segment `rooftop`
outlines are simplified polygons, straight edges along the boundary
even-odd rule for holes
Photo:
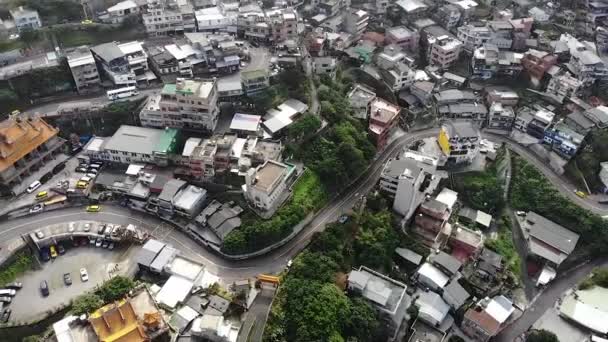
[[[122,125],[106,143],[104,147],[107,150],[111,150],[131,153],[152,155],[155,152],[168,153],[170,147],[177,138],[178,130],[174,129],[159,129],[140,127],[136,126]]]
[[[394,314],[403,298],[406,290],[406,285],[383,275],[362,265],[359,270],[353,271],[349,274],[349,285],[362,290],[362,296],[380,306],[382,310]]]
[[[387,123],[391,122],[399,115],[400,111],[400,107],[392,104],[380,98],[376,98],[371,102],[370,107],[370,116],[374,121],[378,121],[383,123]]]
[[[413,32],[404,26],[397,26],[399,27],[395,27],[388,29],[386,34],[391,36],[398,40],[405,39],[414,36],[414,32]]]
[[[452,190],[447,188],[443,188],[440,193],[436,196],[436,200],[444,204],[451,210],[456,202],[457,200],[458,193]]]
[[[113,12],[122,11],[129,9],[137,8],[138,6],[134,1],[130,0],[125,0],[127,1],[122,1],[112,6],[107,8],[108,13],[109,12]]]
[[[475,127],[473,123],[468,121],[447,121],[443,123],[443,128],[447,131],[449,138],[456,137],[479,137],[479,128]]]
[[[166,95],[173,95],[192,96],[203,99],[207,99],[211,94],[216,83],[217,82],[214,80],[198,81],[192,80],[179,79],[175,84],[165,84],[162,89],[161,94]]]
[[[579,238],[579,235],[545,218],[531,211],[527,213],[525,220],[525,225],[524,229],[528,232],[529,235],[569,255],[575,248]]]
[[[115,59],[120,58],[124,58],[125,56],[124,54],[115,42],[108,42],[110,43],[105,43],[94,46],[90,50],[97,55],[106,62],[108,63]]]
[[[382,176],[396,179],[403,175],[407,175],[416,179],[422,170],[418,165],[418,164],[415,160],[408,158],[404,158],[402,159],[392,159],[387,162],[382,172]]]
[[[89,320],[96,334],[100,341],[119,342],[143,342],[148,340],[148,337],[144,331],[143,327],[139,322],[136,314],[129,300],[121,300],[115,303],[111,303],[97,310],[90,315]]]
[[[31,152],[57,135],[59,131],[40,118],[28,119],[21,119],[17,118],[13,119],[9,118],[0,123],[0,173],[13,165]]]
[[[432,256],[432,262],[437,265],[449,272],[450,274],[454,274],[459,271],[462,266],[462,262],[456,258],[442,251],[439,252],[439,253]]]
[[[608,298],[608,289],[597,286],[587,290],[580,290],[567,296],[563,301],[560,307],[560,315],[572,320],[596,333],[604,334],[608,334],[608,327],[605,322],[608,322],[608,301],[605,299]]]
[[[205,199],[207,191],[206,190],[193,185],[188,185],[175,196],[173,200],[173,205],[178,208],[189,211],[195,208],[197,204],[198,204]]]
[[[440,288],[444,288],[449,281],[449,277],[436,267],[430,263],[426,261],[420,268],[417,273],[429,279],[434,283]]]
[[[421,292],[418,298],[415,303],[419,310],[419,316],[422,320],[425,316],[431,318],[428,323],[434,324],[435,323],[440,324],[444,320],[448,313],[450,308],[448,304],[436,293],[431,291],[426,292]]]
[[[178,192],[187,184],[185,181],[178,179],[169,179],[164,185],[161,192],[158,197],[159,200],[171,203]]]
[[[239,113],[235,113],[232,120],[230,127],[231,130],[257,132],[259,128],[261,120],[261,115],[255,115]]]
[[[257,168],[255,175],[255,180],[252,185],[252,186],[261,191],[268,193],[272,192],[276,184],[284,178],[287,174],[288,166],[282,163],[272,160],[268,160],[262,165]]]
[[[443,298],[447,300],[447,301],[455,306],[455,310],[459,308],[466,303],[467,299],[470,298],[470,294],[457,282],[459,281],[454,280],[447,285],[444,290]]]

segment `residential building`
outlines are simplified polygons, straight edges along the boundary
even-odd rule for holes
[[[492,36],[491,43],[495,45],[500,49],[511,49],[513,44],[513,34],[514,28],[510,21],[506,20],[502,20],[498,21],[489,21],[487,24],[492,32]]]
[[[415,77],[415,71],[410,68],[410,67],[403,63],[397,63],[396,65],[386,70],[379,70],[382,77],[388,86],[395,92],[397,92],[405,88],[409,88],[413,84]]]
[[[401,47],[393,44],[384,47],[383,51],[379,53],[375,56],[375,62],[378,67],[382,69],[387,70],[395,67],[401,63],[408,65],[413,65],[414,61],[409,58],[404,52]]]
[[[486,281],[494,281],[500,277],[500,273],[504,270],[502,255],[499,254],[487,248],[484,248],[479,256],[477,265],[476,274]]]
[[[150,197],[147,204],[146,209],[147,210],[156,214],[162,217],[171,217],[175,214],[174,199],[180,192],[186,188],[187,184],[184,180],[170,178],[167,182],[164,182],[161,192],[156,196]]]
[[[225,14],[217,7],[212,7],[200,9],[195,11],[195,15],[197,26],[197,31],[224,31],[228,29],[228,27],[233,26],[236,28],[237,22],[237,16],[230,13]]]
[[[443,290],[450,280],[449,276],[444,273],[438,268],[432,264],[428,262],[426,262],[416,271],[415,276],[418,282],[425,287],[428,287],[430,291],[435,291],[439,292]]]
[[[425,193],[422,185],[425,179],[425,172],[414,159],[405,158],[399,159],[390,159],[385,165],[381,174],[379,183],[380,189],[390,196],[394,198],[393,206],[393,210],[404,217],[407,221],[412,216],[417,206],[421,203],[424,198]]]
[[[595,126],[594,122],[587,118],[582,112],[578,111],[574,111],[567,116],[564,121],[568,127],[570,127],[576,132],[582,135],[586,136]]]
[[[481,103],[458,103],[454,104],[450,104],[438,107],[438,114],[445,118],[456,119],[472,119],[476,121],[485,121],[488,111],[487,107]]]
[[[358,119],[367,120],[369,113],[369,107],[370,103],[374,100],[376,96],[375,92],[371,89],[361,84],[357,83],[347,96],[351,107],[353,110],[353,116]]]
[[[404,26],[397,26],[386,30],[385,37],[385,41],[387,45],[393,44],[402,48],[409,51],[416,51],[418,47],[419,36],[417,32],[409,29]]]
[[[290,125],[308,110],[308,106],[300,101],[293,99],[288,99],[276,108],[269,109],[264,118],[263,126],[266,132],[272,136],[278,133]]]
[[[479,301],[475,307],[467,310],[464,316],[461,326],[462,331],[476,342],[487,342],[494,336],[496,336],[505,325],[505,323],[511,316],[515,310],[512,301],[502,295],[489,299],[485,298]]]
[[[161,78],[164,76],[177,76],[179,70],[177,61],[174,56],[162,47],[156,46],[151,47],[147,48],[147,54],[149,57],[150,67],[155,73],[155,74]]]
[[[165,4],[156,6],[150,7],[146,11],[142,13],[142,20],[147,32],[149,36],[161,36],[179,34],[186,32],[192,32],[196,31],[196,20],[193,8],[189,5],[180,6]]]
[[[515,119],[515,113],[513,107],[504,105],[499,102],[495,102],[491,104],[488,115],[487,127],[493,129],[511,130]]]
[[[608,127],[608,107],[601,105],[600,106],[587,110],[583,113],[585,117],[592,121],[598,128],[602,129]]]
[[[571,73],[560,68],[558,69],[552,76],[547,85],[546,93],[550,94],[555,99],[561,103],[563,103],[566,98],[574,97],[578,97],[580,95],[583,88],[583,82],[578,79],[570,74]]]
[[[527,132],[527,130],[528,126],[533,119],[534,117],[534,111],[528,107],[525,107],[518,109],[517,115],[515,119],[514,125],[513,127],[523,132]]]
[[[217,104],[218,97],[217,84],[217,80],[189,80],[180,78],[173,84],[165,84],[160,95],[151,96],[140,112],[140,120],[142,125],[149,127],[168,127],[212,131],[216,128],[219,112],[219,108]]]
[[[156,78],[153,72],[149,70],[147,54],[143,48],[143,42],[137,41],[132,41],[116,45],[128,62],[130,72],[134,74],[136,82],[146,84]]]
[[[436,14],[435,12],[434,17],[438,24],[444,28],[449,31],[455,30],[460,22],[462,15],[460,9],[456,5],[448,3],[438,8]]]
[[[512,107],[517,106],[519,99],[519,95],[513,90],[507,87],[497,86],[490,86],[483,88],[486,93],[486,103],[489,105],[496,102],[500,103],[504,106],[510,106]]]
[[[534,258],[542,260],[550,265],[556,268],[573,252],[579,239],[579,235],[531,211],[526,214],[524,221],[520,223],[527,246],[528,250],[528,256]]]
[[[164,46],[164,50],[170,54],[173,58],[177,64],[177,68],[176,73],[178,77],[192,78],[194,73],[193,70],[193,66],[191,62],[192,59],[196,59],[198,53],[193,49],[191,45],[185,45],[179,46],[175,44],[171,44]]]
[[[437,107],[446,105],[464,103],[474,103],[479,102],[478,96],[472,91],[468,90],[448,89],[433,94],[433,98]]]
[[[438,37],[433,37],[428,39],[428,43],[430,47],[430,53],[428,56],[428,61],[430,65],[438,66],[442,69],[447,69],[453,65],[458,59],[463,45],[461,41],[446,35]]]
[[[241,207],[230,202],[223,204],[214,199],[194,220],[202,227],[209,228],[217,237],[219,240],[215,243],[219,247],[229,233],[240,226],[242,222],[239,216],[243,211]],[[205,240],[210,241],[212,239],[205,235]],[[205,234],[204,230],[202,233]]]
[[[455,311],[462,307],[470,297],[470,294],[459,284],[457,280],[452,280],[444,289],[442,296],[443,300],[449,305],[451,309]]]
[[[107,20],[103,20],[113,24],[121,23],[124,19],[130,15],[137,14],[139,13],[139,6],[135,1],[131,0],[127,0],[116,3],[112,6],[107,8]]]
[[[266,22],[270,29],[271,35],[270,33],[269,39],[274,43],[284,42],[288,40],[297,39],[298,37],[298,31],[297,27],[298,25],[297,12],[292,8],[287,8],[283,9],[268,10],[265,12],[266,18]]]
[[[114,133],[113,137],[105,138],[94,137],[83,149],[84,153],[93,159],[99,159],[114,163],[124,164],[139,163],[147,163],[162,166],[167,166],[169,162],[169,155],[175,154],[179,135],[178,129],[158,129],[123,125]]]
[[[130,63],[125,54],[121,50],[115,42],[111,42],[98,45],[91,48],[91,51],[99,69],[102,70],[106,77],[116,86],[124,87],[136,85],[136,77],[134,72],[130,68]]]
[[[530,76],[531,81],[534,86],[538,86],[543,78],[546,72],[554,66],[557,62],[557,56],[549,53],[545,51],[541,51],[533,49],[529,49],[524,55],[521,61],[522,66],[527,72]]]
[[[439,327],[449,314],[450,307],[442,298],[441,296],[434,292],[429,291],[427,292],[421,292],[418,298],[415,300],[414,305],[418,310],[418,319],[428,324],[433,327]]]
[[[258,135],[262,135],[261,120],[261,115],[255,115],[239,113],[235,113],[231,122],[230,126],[230,130],[238,135],[245,137],[252,135],[254,136]]]
[[[351,34],[355,37],[360,37],[366,30],[369,23],[369,15],[366,11],[354,9],[349,9],[344,12],[344,19],[343,23],[345,31]]]
[[[565,158],[569,159],[576,155],[585,137],[585,135],[578,133],[563,122],[558,122],[551,127],[545,130],[543,142],[551,145],[552,149]]]
[[[41,28],[42,25],[38,11],[25,8],[22,5],[17,8],[9,11],[13,19],[16,28],[18,32],[29,29],[34,30]]]
[[[479,130],[472,122],[464,121],[449,121],[442,125],[438,138],[438,142],[443,152],[449,163],[457,164],[464,163],[470,163],[478,156],[479,152],[480,135]]]
[[[423,1],[419,0],[400,0],[393,3],[397,6],[394,8],[402,14],[406,21],[413,21],[420,18],[424,18],[428,12],[429,8]]]
[[[239,8],[239,13],[237,19],[237,29],[245,38],[249,40],[266,41],[270,35],[271,28],[266,21],[266,17],[264,12],[261,7],[256,4],[251,4]]]
[[[462,269],[463,263],[453,256],[442,251],[438,251],[430,254],[427,260],[431,262],[434,266],[438,268],[445,274],[450,278],[454,276]]]
[[[482,250],[484,241],[484,236],[480,231],[467,228],[458,223],[452,231],[452,235],[449,237],[448,244],[452,249],[453,254],[457,255],[465,260],[475,260]]]
[[[380,98],[377,98],[372,101],[370,105],[368,130],[377,148],[381,149],[385,147],[391,129],[397,125],[400,112],[400,107],[392,104]]]
[[[411,94],[414,96],[425,106],[431,104],[433,97],[433,91],[435,87],[434,83],[427,81],[418,81],[413,83],[410,89]]]
[[[3,194],[20,195],[34,180],[39,180],[43,173],[51,171],[53,167],[63,160],[55,159],[61,152],[65,141],[58,136],[59,130],[40,118],[22,118],[12,115],[0,123],[0,188]]]
[[[393,339],[398,333],[405,318],[406,310],[409,306],[411,302],[411,298],[406,293],[407,285],[381,274],[362,265],[358,270],[352,270],[348,276],[348,288],[349,292],[360,295],[368,301],[379,311],[381,320],[388,325],[389,335]]]
[[[545,134],[545,130],[550,126],[553,121],[555,117],[555,113],[541,107],[532,114],[532,118],[527,125],[527,129],[526,130],[528,134],[535,137],[539,139],[543,139]]]
[[[547,23],[549,21],[550,17],[550,16],[547,12],[542,9],[538,7],[532,7],[532,8],[528,10],[528,15],[532,18],[533,18],[535,22],[543,23]]]
[[[472,53],[478,48],[482,46],[487,43],[491,43],[493,38],[493,34],[491,28],[486,25],[480,25],[476,23],[474,24],[468,24],[458,27],[458,32],[457,36],[459,40],[463,43],[463,48],[467,53]]]
[[[256,168],[250,169],[246,175],[245,183],[243,186],[243,192],[246,199],[250,202],[252,206],[265,212],[273,212],[287,199],[286,193],[288,184],[295,173],[295,167],[271,160],[269,160]]]
[[[175,214],[190,219],[196,217],[201,211],[207,198],[207,191],[199,187],[192,185],[187,185],[177,193],[173,198],[171,203]]]
[[[333,17],[337,15],[342,8],[346,6],[346,4],[344,0],[320,0],[317,6],[317,10],[321,13],[326,15],[328,17]]]
[[[422,203],[418,209],[415,219],[414,232],[421,238],[421,242],[434,249],[438,249],[445,245],[451,233],[452,228],[448,220],[451,214],[453,203],[445,203],[437,199],[437,197],[434,199],[428,199]],[[442,193],[452,191],[448,189],[443,189]]]
[[[84,94],[99,91],[101,87],[101,82],[95,61],[95,60],[89,48],[85,46],[81,46],[66,54],[66,58],[72,75],[75,82],[76,88],[79,94]]]
[[[248,95],[254,94],[269,87],[270,85],[270,80],[269,76],[268,71],[263,69],[253,70],[241,72],[241,79],[243,86],[244,93]]]
[[[316,75],[320,75],[324,75],[322,74],[329,75],[332,79],[335,75],[335,72],[337,68],[337,63],[335,57],[315,57],[312,59],[313,63],[313,69]]]
[[[218,79],[218,94],[220,102],[224,101],[231,102],[239,98],[243,95],[243,88],[240,79],[234,80],[223,78]]]
[[[588,0],[582,2],[583,6],[585,9],[587,22],[594,24],[598,23],[598,18],[600,21],[608,16],[608,4],[604,1],[592,1]]]
[[[496,77],[505,78],[516,78],[523,69],[521,61],[524,55],[522,54],[510,51],[500,51],[496,45],[487,43],[480,47],[475,49],[471,62],[472,68],[472,78],[486,80]]]
[[[559,42],[567,45],[567,48],[570,54],[570,60],[566,65],[573,74],[586,85],[589,85],[593,83],[597,80],[608,80],[608,65],[598,56],[593,43],[584,41],[582,42],[576,38],[568,34],[561,34]]]

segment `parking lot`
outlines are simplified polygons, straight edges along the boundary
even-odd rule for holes
[[[87,291],[94,289],[96,285],[100,284],[115,275],[134,275],[137,267],[133,259],[140,246],[120,246],[111,251],[106,249],[88,246],[84,247],[67,248],[66,253],[48,262],[42,264],[42,269],[27,272],[17,280],[23,283],[23,288],[19,290],[10,305],[12,312],[11,321],[25,321],[33,319],[44,313],[67,303]],[[40,284],[43,279],[47,281],[50,294],[46,297],[42,296],[40,289]],[[89,280],[85,282],[81,281],[79,271],[83,267],[87,269]],[[63,277],[64,273],[70,273],[72,280],[72,285],[68,286],[64,283]],[[112,271],[118,265],[117,271]]]

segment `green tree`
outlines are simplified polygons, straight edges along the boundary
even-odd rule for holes
[[[321,120],[315,115],[309,114],[311,115],[306,115],[301,119],[297,121],[288,127],[288,136],[290,140],[305,140],[309,137],[313,135],[321,126]]]
[[[37,41],[39,38],[39,32],[30,28],[26,28],[21,30],[19,34],[21,41],[22,41],[30,47],[31,47],[33,43]]]
[[[530,333],[526,338],[526,342],[559,342],[559,340],[555,334],[549,331],[545,330],[535,330]]]
[[[102,306],[104,302],[101,297],[93,293],[87,293],[78,297],[73,301],[72,306],[72,310],[75,315],[89,314]]]
[[[287,297],[284,308],[286,332],[287,340],[296,342],[303,341],[322,341],[333,335],[341,335],[342,320],[348,312],[348,299],[344,293],[332,283],[325,284],[315,281],[294,278],[290,278],[282,285]]]
[[[374,214],[365,211],[359,219],[359,231],[355,239],[354,244],[355,259],[357,263],[376,269],[390,269],[392,262],[392,254],[398,245],[398,240],[397,235],[392,226],[391,221],[391,214],[387,211]]]
[[[315,280],[322,282],[332,282],[335,274],[339,268],[337,264],[334,260],[327,256],[317,253],[306,251],[299,255],[294,261],[289,274],[297,278]]]
[[[102,286],[96,291],[100,298],[105,302],[109,302],[121,299],[131,290],[134,288],[135,284],[132,279],[122,276],[116,276],[102,284]]]
[[[373,341],[375,334],[374,334],[379,325],[378,316],[377,312],[369,303],[369,302],[359,297],[355,297],[349,301],[349,311],[346,320],[344,330],[344,335],[348,337],[354,337],[358,341],[362,342],[367,341]]]

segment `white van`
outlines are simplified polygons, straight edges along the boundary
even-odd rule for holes
[[[41,185],[42,185],[40,181],[36,181],[29,185],[26,191],[28,192],[26,193],[31,193],[38,189]]]
[[[15,296],[16,292],[16,290],[12,289],[0,289],[0,296]]]

